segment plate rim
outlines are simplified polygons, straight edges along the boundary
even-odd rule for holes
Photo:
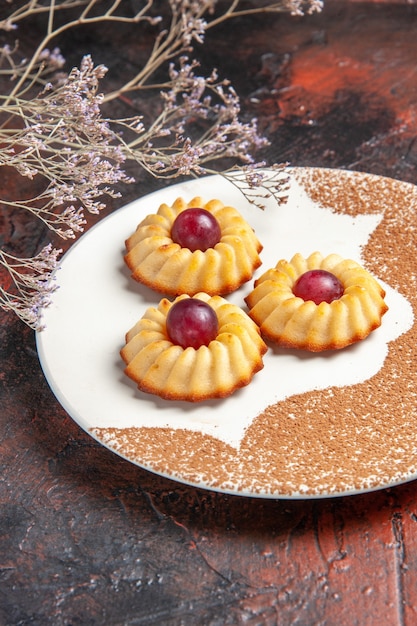
[[[233,489],[221,488],[185,479],[175,472],[164,472],[154,469],[150,463],[138,461],[129,457],[112,447],[97,436],[94,432],[94,427],[87,429],[81,424],[79,419],[75,418],[67,400],[60,392],[55,383],[53,373],[49,368],[44,349],[42,337],[44,331],[35,332],[35,341],[40,365],[46,380],[55,398],[73,421],[88,435],[109,451],[128,462],[153,474],[187,486],[211,491],[217,493],[242,497],[250,497],[264,499],[288,499],[292,500],[323,499],[365,494],[393,487],[411,482],[417,478],[417,472],[401,480],[367,488],[351,489],[335,492],[313,493],[295,492],[291,495],[281,493],[276,491],[259,493],[246,490],[241,491]],[[151,199],[155,196],[160,196],[177,188],[183,187],[187,183],[194,184],[202,179],[193,179],[173,184],[140,196],[100,219],[78,238],[61,257],[59,264],[61,266],[74,251],[82,241],[109,221],[117,219],[121,212],[128,211],[139,201],[146,199]],[[363,176],[391,181],[416,188],[413,183],[375,174],[340,168],[335,168],[303,166],[297,167],[289,166],[288,171],[318,170],[322,172],[340,172],[346,176]],[[202,177],[206,180],[217,179],[220,174],[212,174]]]

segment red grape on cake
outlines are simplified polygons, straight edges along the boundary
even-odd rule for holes
[[[147,215],[126,242],[125,262],[131,271],[134,279],[161,293],[172,296],[183,294],[193,295],[201,291],[211,295],[223,295],[233,292],[252,277],[254,272],[261,264],[259,253],[263,249],[252,228],[234,207],[224,205],[220,200],[213,199],[206,203],[201,197],[195,197],[189,203],[178,197],[172,205],[162,204],[156,213]]]
[[[298,252],[290,261],[280,260],[275,267],[266,271],[255,281],[254,288],[245,299],[249,309],[249,315],[259,326],[263,336],[283,347],[303,349],[314,352],[343,348],[367,337],[370,333],[381,325],[382,317],[388,309],[384,299],[386,293],[373,276],[356,262],[333,253],[324,258],[318,251],[305,258]]]
[[[198,293],[193,296],[181,295],[172,302],[164,297],[156,307],[149,307],[141,318],[126,335],[126,343],[120,353],[126,364],[125,374],[135,382],[140,390],[157,395],[168,400],[183,400],[193,402],[228,396],[238,389],[250,383],[255,373],[263,368],[263,355],[267,349],[257,326],[240,307],[232,304],[220,296],[210,296],[204,293]]]

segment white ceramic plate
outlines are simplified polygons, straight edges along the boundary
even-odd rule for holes
[[[388,382],[401,377],[400,394],[415,387],[415,369],[412,365],[414,318],[412,298],[417,291],[407,246],[411,241],[416,212],[416,188],[408,184],[365,174],[312,168],[294,168],[292,172],[288,203],[280,207],[270,198],[264,211],[248,203],[241,192],[219,175],[175,185],[139,199],[110,215],[82,236],[64,257],[58,275],[59,288],[44,315],[46,329],[37,335],[38,353],[44,373],[59,402],[82,428],[115,453],[144,468],[184,483],[227,493],[273,498],[323,497],[368,491],[411,480],[417,475],[417,425],[414,395],[402,408],[396,394],[385,395]],[[148,213],[155,213],[162,202],[170,204],[179,196],[189,199],[198,195],[208,200],[215,197],[236,207],[252,225],[263,245],[262,264],[255,277],[283,258],[289,259],[297,252],[307,255],[316,250],[325,254],[335,252],[363,263],[383,284],[389,309],[381,326],[364,341],[342,351],[314,354],[270,348],[264,360],[264,369],[255,376],[251,384],[226,399],[195,404],[164,401],[139,391],[123,373],[124,365],[119,355],[126,333],[142,315],[148,306],[157,304],[162,296],[132,280],[123,260],[125,240]],[[253,280],[227,298],[245,308],[243,299],[253,286]],[[408,264],[414,280],[404,280],[404,264]],[[382,416],[375,407],[384,405]]]

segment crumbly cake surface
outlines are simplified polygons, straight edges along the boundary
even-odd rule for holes
[[[247,429],[238,448],[207,434],[182,428],[118,427],[91,429],[92,434],[115,451],[144,467],[180,481],[232,493],[277,497],[322,497],[375,489],[412,479],[417,476],[417,370],[415,366],[415,347],[417,343],[417,328],[414,322],[410,329],[389,344],[384,364],[373,377],[358,384],[323,389],[292,396],[283,401],[265,407]],[[371,273],[406,297],[416,315],[417,306],[416,235],[417,189],[411,184],[361,173],[305,168],[295,169],[292,174],[313,201],[336,214],[352,216],[382,214],[382,218],[362,249],[362,256],[365,266]]]
[[[214,199],[206,202],[200,197],[196,197],[187,203],[183,198],[179,198],[170,206],[162,204],[156,213],[147,215],[137,227],[136,231],[126,240],[126,250],[125,261],[131,272],[134,279],[161,293],[173,296],[185,293],[191,296],[200,291],[213,295],[223,295],[233,292],[252,277],[254,272],[261,264],[260,255],[262,246],[251,227],[234,207],[224,205],[220,200]],[[171,237],[171,229],[176,217],[187,208],[202,208],[210,212],[218,221],[221,232],[220,240],[215,246],[204,251],[198,250],[192,251],[174,242]]]
[[[343,258],[337,254],[330,254],[325,257],[318,251],[305,258],[299,252],[289,261],[281,260],[272,268],[263,273],[255,282],[254,288],[245,299],[249,307],[249,315],[259,326],[264,337],[283,347],[301,349],[316,352],[327,350],[340,349],[366,338],[370,333],[381,325],[382,316],[389,310],[384,300],[385,292],[372,275],[355,261]],[[294,295],[293,288],[296,282],[305,272],[318,269],[328,271],[339,279],[344,289],[343,295],[329,303],[323,302],[316,304],[310,300],[306,301]]]
[[[263,367],[262,357],[267,348],[259,333],[259,329],[243,310],[219,296],[209,296],[204,293],[198,293],[193,297],[203,301],[213,308],[217,316],[219,325],[217,337],[206,346],[184,348],[171,342],[166,329],[166,321],[170,308],[179,300],[189,297],[184,294],[172,302],[164,297],[157,307],[149,307],[143,316],[126,335],[126,344],[121,351],[121,355],[126,364],[125,372],[127,376],[136,382],[140,390],[157,395],[168,400],[181,400],[196,402],[213,398],[222,398],[228,396],[238,389],[250,383],[255,373]]]

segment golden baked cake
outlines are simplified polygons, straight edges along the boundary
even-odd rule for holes
[[[255,373],[263,368],[262,357],[267,348],[256,325],[243,310],[219,296],[210,296],[200,292],[193,297],[181,295],[172,302],[164,297],[157,307],[149,307],[143,316],[126,335],[126,343],[120,353],[126,364],[125,374],[136,382],[139,389],[169,400],[183,400],[193,402],[228,396],[251,381]],[[206,342],[198,346],[198,337]],[[202,324],[208,320],[208,329]]]
[[[365,338],[375,329],[380,326],[382,317],[388,308],[384,300],[385,292],[372,275],[353,260],[345,259],[334,253],[324,257],[318,251],[305,258],[298,252],[290,261],[280,260],[274,268],[268,270],[255,282],[253,290],[245,299],[249,309],[249,315],[259,326],[264,337],[284,347],[305,349],[313,352],[342,348]]]
[[[136,231],[127,239],[125,261],[131,272],[134,279],[159,292],[172,296],[183,294],[193,295],[201,291],[211,295],[230,293],[252,277],[255,270],[261,263],[259,255],[262,247],[251,227],[235,208],[225,205],[219,200],[213,199],[206,203],[201,197],[196,197],[187,203],[180,197],[170,206],[162,203],[157,213],[148,215],[137,227]]]

